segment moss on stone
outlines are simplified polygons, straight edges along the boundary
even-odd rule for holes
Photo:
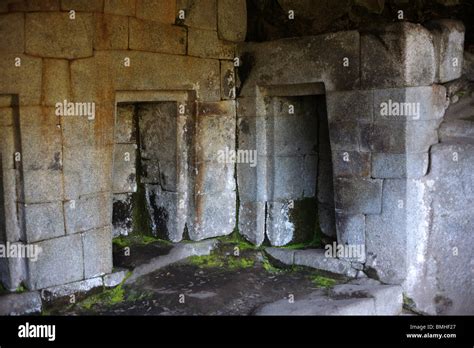
[[[244,257],[232,256],[225,256],[215,253],[211,253],[210,255],[198,256],[193,256],[188,258],[188,262],[201,268],[219,268],[227,270],[234,270],[248,268],[254,266],[255,262],[253,259],[248,258]]]
[[[322,233],[320,230],[317,211],[318,212],[317,199],[313,197],[311,198],[305,198],[301,200],[294,201],[294,205],[292,209],[290,209],[289,216],[289,220],[294,226],[294,236],[290,245],[295,245],[299,248],[310,247],[321,247],[321,239]]]
[[[311,278],[312,283],[317,286],[319,287],[326,288],[330,288],[337,284],[337,281],[334,279],[326,277],[319,275],[312,275]]]
[[[135,245],[146,245],[154,243],[162,243],[167,245],[171,245],[172,243],[166,240],[160,239],[152,236],[139,234],[133,234],[126,236],[120,236],[113,239],[113,244],[120,248],[123,248]]]

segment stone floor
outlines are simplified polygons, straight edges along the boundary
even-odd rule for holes
[[[263,250],[249,249],[241,250],[238,256],[234,255],[236,245],[231,243],[219,243],[218,247],[208,256],[193,256],[184,260],[167,265],[114,288],[105,290],[94,290],[82,296],[78,296],[76,303],[70,305],[67,298],[58,299],[46,305],[43,310],[43,314],[56,315],[275,315],[386,314],[376,312],[381,311],[398,313],[401,308],[401,290],[395,287],[381,285],[376,281],[356,280],[307,267],[297,266],[282,268],[277,268],[270,263]],[[144,255],[151,255],[157,251],[162,252],[164,258],[171,249],[157,243],[133,247],[131,256],[127,258],[118,257],[116,248],[115,262],[130,269],[145,261]]]

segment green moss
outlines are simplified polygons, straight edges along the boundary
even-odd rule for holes
[[[167,245],[171,245],[172,243],[168,241],[151,236],[139,234],[133,234],[126,236],[120,236],[113,239],[113,244],[120,248],[128,247],[134,245],[147,245],[153,243],[162,243]]]
[[[326,288],[330,288],[336,285],[337,281],[334,279],[326,277],[319,275],[314,275],[310,277],[313,284],[319,287]]]
[[[262,265],[265,270],[270,273],[274,274],[283,273],[285,270],[278,268],[272,265],[268,258],[269,257],[264,256],[263,258]]]
[[[28,291],[28,289],[23,285],[25,284],[20,284],[16,290],[14,291],[17,293],[23,293]]]
[[[260,250],[261,248],[254,245],[249,242],[239,233],[238,229],[235,229],[231,234],[227,236],[221,237],[219,239],[220,242],[225,245],[227,244],[231,244],[235,247],[239,247],[239,251],[250,250]]]
[[[213,254],[202,256],[193,256],[188,258],[188,262],[199,267],[204,268],[217,268],[233,270],[248,268],[254,266],[254,260],[249,258],[232,256],[223,256],[215,253],[211,253]]]
[[[318,248],[322,247],[322,233],[320,229],[317,211],[318,211],[317,202],[316,198],[305,198],[305,199],[294,201],[294,205],[292,209],[290,209],[289,215],[289,219],[294,225],[294,239],[288,247],[293,249],[312,248]]]

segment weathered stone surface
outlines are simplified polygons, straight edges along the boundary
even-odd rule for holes
[[[20,13],[14,13],[8,14],[0,15],[0,51],[3,53],[23,53],[25,45],[24,44],[24,15]]]
[[[409,122],[404,122],[388,120],[381,123],[377,123],[369,127],[363,129],[362,137],[365,143],[361,146],[364,150],[368,150],[373,152],[399,154],[410,153],[420,153],[427,152],[431,145],[438,143],[438,129],[440,121],[436,120]]]
[[[240,200],[245,202],[254,201],[260,201],[262,202],[267,200],[267,188],[266,165],[266,157],[257,157],[257,165],[253,167],[249,164],[245,163],[237,163],[237,182]]]
[[[343,211],[348,214],[378,214],[381,212],[382,200],[382,180],[360,178],[362,179],[335,178],[335,182],[334,193],[336,210]]]
[[[330,257],[326,257],[325,250],[319,249],[309,249],[307,250],[296,250],[294,257],[294,264],[304,266],[310,267],[338,274],[342,274],[351,277],[355,277],[356,273],[356,270],[352,269],[350,262],[340,259]]]
[[[333,170],[331,161],[320,160],[318,164],[318,172],[317,195],[319,203],[324,203],[329,205],[334,206],[334,199],[333,176]]]
[[[83,261],[83,251],[81,237],[79,234],[61,237],[44,241],[34,244],[40,247],[42,251],[35,263],[28,259],[28,289],[40,289],[72,282],[82,280],[84,272]]]
[[[336,228],[335,215],[334,202],[333,200],[332,205],[328,204],[324,204],[318,203],[318,217],[319,225],[321,232],[327,236],[335,238],[336,236]]]
[[[188,54],[192,56],[207,58],[224,59],[234,59],[234,52],[235,48],[233,44],[222,41],[219,38],[216,31],[193,28],[188,28]]]
[[[239,209],[239,219],[238,224],[239,232],[249,241],[254,244],[258,246],[262,244],[265,238],[265,202],[243,202],[241,201]]]
[[[56,170],[25,170],[23,174],[24,192],[24,203],[30,204],[56,201],[62,199],[63,190],[61,182],[62,178],[61,172]]]
[[[0,298],[0,315],[5,316],[10,316],[27,315],[35,313],[40,313],[42,309],[42,303],[40,294],[37,292],[28,292],[19,294],[21,293],[3,295]]]
[[[139,20],[132,18],[130,20],[129,48],[134,50],[156,52],[174,54],[186,54],[186,30],[181,27],[162,24],[147,20]]]
[[[104,8],[104,1],[102,0],[96,0],[92,1],[88,0],[61,0],[61,10],[69,10],[89,12],[102,12]]]
[[[127,275],[127,271],[126,270],[122,270],[120,271],[116,271],[113,273],[103,276],[103,282],[105,287],[114,287],[118,285],[123,282]]]
[[[18,288],[27,279],[26,263],[24,258],[20,258],[0,258],[0,279],[3,285],[7,290],[12,291],[16,291]],[[20,244],[24,245],[23,243]]]
[[[174,24],[176,15],[176,1],[172,0],[136,0],[136,14],[137,18],[145,19],[163,23],[168,24]]]
[[[66,229],[66,233],[71,234],[85,231],[109,225],[112,220],[111,203],[111,196],[109,192],[105,192],[103,193],[99,193],[81,196],[79,199],[64,202],[64,209]]]
[[[41,96],[42,58],[32,57],[19,54],[2,54],[0,56],[0,74],[2,77],[2,82],[0,85],[0,93],[5,94],[19,94],[19,105],[40,105]],[[15,63],[18,62],[16,58],[20,58],[21,64],[19,67],[15,67]]]
[[[236,195],[234,191],[211,194],[196,195],[194,204],[195,210],[194,216],[189,223],[189,235],[191,239],[195,241],[218,236],[228,235],[234,230],[236,222]]]
[[[22,240],[25,240],[24,230],[20,228],[21,216],[18,212],[17,197],[17,183],[20,182],[20,176],[18,171],[10,170],[3,170],[2,177],[3,188],[0,188],[0,192],[4,195],[0,198],[0,202],[3,202],[3,221],[5,229],[5,234],[3,237],[6,241],[15,242]],[[0,240],[3,238],[0,232]],[[0,218],[0,224],[2,219]]]
[[[267,126],[268,128],[267,118],[261,117],[240,117],[237,119],[238,149],[244,150],[255,151],[258,156],[267,156]]]
[[[51,59],[43,59],[42,92],[42,105],[53,106],[57,103],[61,103],[65,100],[70,100],[71,87],[70,86],[70,76],[69,63],[67,60]]]
[[[222,101],[218,103],[209,103],[201,104],[198,111],[197,140],[196,148],[198,161],[224,161],[231,158],[225,154],[235,150],[235,134],[236,130],[235,101]]]
[[[378,282],[371,279],[360,279],[351,281],[347,284],[343,284],[337,285],[330,290],[330,296],[335,299],[348,299],[356,297],[357,298],[373,298],[375,303],[375,315],[399,315],[402,310],[403,303],[402,286],[391,286],[383,285]]]
[[[267,247],[266,249],[265,247],[265,252],[273,258],[282,263],[285,265],[290,265],[290,266],[294,264],[294,255],[296,251],[297,250],[290,249]]]
[[[184,10],[185,12],[185,20],[180,22],[189,27],[212,30],[217,30],[217,0],[177,0],[177,11]]]
[[[234,67],[234,63],[231,61],[221,61],[221,98],[225,100],[230,99],[235,99],[236,95],[236,81]]]
[[[358,90],[354,91],[334,91],[326,93],[327,115],[329,123],[359,121],[361,120],[369,122],[373,120],[373,90]]]
[[[364,144],[368,142],[362,137],[366,136],[364,130],[371,127],[370,125],[365,123],[351,122],[338,122],[329,124],[330,142],[331,151],[366,151]]]
[[[100,147],[81,146],[77,147],[64,147],[63,174],[64,172],[64,195],[66,200],[77,200],[79,196],[99,192],[104,192],[111,191],[112,185],[112,166],[113,150],[112,146]]]
[[[377,32],[361,34],[361,83],[364,88],[390,88],[397,87],[430,85],[435,81],[436,63],[435,52],[430,32],[420,25],[406,22],[399,22],[380,28]],[[374,65],[374,61],[379,62]]]
[[[114,238],[123,235],[128,236],[133,230],[133,215],[132,194],[113,194],[113,201],[112,220],[113,228],[112,233]]]
[[[340,315],[372,315],[376,314],[374,300],[371,298],[356,298],[340,300],[336,300],[329,298],[321,291],[316,291],[301,298],[295,298],[295,301],[290,303],[287,298],[263,306],[257,310],[255,314],[260,316],[281,315]]]
[[[415,194],[408,185],[406,180],[388,179],[384,181],[383,190],[382,209],[380,215],[366,215],[366,249],[367,261],[366,266],[373,270],[372,275],[379,280],[388,284],[399,284],[405,279],[407,272],[407,261],[406,257],[407,241],[407,236],[411,233],[415,233],[410,230],[409,218],[410,211],[408,207],[410,196]],[[416,202],[413,209],[421,209],[420,207],[416,208]]]
[[[111,226],[101,228],[86,232],[82,234],[84,253],[84,274],[85,278],[90,278],[106,274],[112,272],[112,237]]]
[[[443,83],[459,78],[462,72],[465,27],[461,21],[446,19],[442,19],[429,22],[426,25],[431,32],[433,37],[433,42],[437,61],[436,82]]]
[[[82,294],[86,293],[91,290],[98,287],[103,287],[104,283],[101,277],[97,277],[95,278],[88,279],[63,285],[55,286],[44,289],[41,292],[41,297],[44,301],[49,302],[59,298],[65,297],[77,294]]]
[[[224,191],[235,191],[236,187],[235,182],[235,173],[234,169],[235,167],[233,163],[200,162],[200,163],[196,165],[195,190],[196,194],[201,194],[216,193]]]
[[[236,42],[241,42],[245,40],[247,29],[247,12],[246,1],[242,0],[219,0],[217,3],[217,13],[219,37],[224,40]]]
[[[152,229],[153,233],[161,238],[169,239],[174,242],[181,241],[185,227],[186,221],[185,209],[186,205],[184,193],[169,192],[162,190],[159,185],[146,185],[146,194],[147,206],[152,222]]]
[[[135,134],[134,124],[135,106],[132,104],[125,104],[118,104],[117,107],[115,129],[115,143],[136,143]]]
[[[350,90],[358,87],[359,79],[359,33],[355,31],[349,31],[309,37],[294,38],[262,43],[247,43],[240,46],[238,54],[240,58],[241,67],[239,73],[247,66],[247,72],[242,80],[242,89],[240,93],[241,97],[256,96],[255,86],[280,85],[288,85],[319,82],[324,82],[327,91],[342,90]],[[349,67],[342,69],[342,62],[345,57],[349,58],[351,63]],[[288,66],[298,66],[298,69],[289,69]],[[327,53],[323,55],[317,53],[323,51]]]
[[[129,21],[128,17],[97,13],[94,18],[95,22],[94,47],[95,50],[120,49],[127,49],[129,46]]]
[[[74,98],[78,100],[108,100],[112,101],[115,97],[115,90],[195,90],[198,97],[208,101],[220,101],[220,65],[218,60],[204,59],[184,56],[132,51],[96,51],[94,58],[76,60],[71,63],[71,73]],[[130,67],[124,67],[124,58],[130,58]],[[178,70],[181,74],[175,74]],[[157,65],[161,69],[156,69]]]
[[[462,120],[451,120],[448,122],[443,122],[440,127],[439,131],[440,143],[449,143],[458,142],[466,144],[474,144],[474,124],[472,121]]]
[[[333,173],[335,177],[369,177],[371,170],[371,153],[367,152],[349,151],[334,151],[332,157],[333,169]]]
[[[294,238],[295,230],[295,226],[290,218],[291,210],[293,206],[293,200],[288,202],[271,202],[267,203],[268,208],[267,213],[266,234],[272,246],[282,246],[291,242]]]
[[[114,151],[113,185],[113,193],[125,193],[136,192],[137,188],[136,159],[137,144],[116,144]]]
[[[27,242],[31,243],[60,236],[64,235],[64,220],[61,202],[57,201],[57,202],[34,204],[29,204],[20,206],[20,211],[22,211],[25,221],[25,226]]]
[[[74,20],[70,19],[68,13],[26,13],[25,50],[28,54],[45,57],[74,59],[92,56],[93,42],[93,15],[86,13],[77,13]]]
[[[9,11],[23,11],[27,12],[48,11],[59,11],[60,7],[59,4],[59,0],[23,0],[18,1],[12,1],[9,5]]]
[[[136,0],[104,0],[104,13],[108,13],[113,14],[127,16],[135,16],[136,12]]]
[[[358,215],[349,215],[338,213],[340,214],[336,214],[336,219],[337,239],[338,243],[344,245],[352,247],[356,250],[361,251],[360,247],[362,246],[364,251],[363,255],[356,258],[356,261],[361,262],[365,262],[365,215],[360,214]]]
[[[442,118],[447,106],[446,87],[439,85],[433,85],[431,86],[400,88],[380,89],[374,91],[373,102],[374,121],[377,123],[387,121],[397,121],[401,122],[414,121],[438,120]],[[400,115],[397,114],[399,111]]]
[[[429,158],[428,153],[397,154],[374,153],[372,155],[372,170],[371,174],[373,178],[419,178],[423,176],[427,173],[429,162]]]

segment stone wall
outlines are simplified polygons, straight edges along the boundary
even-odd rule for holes
[[[111,272],[112,196],[129,194],[135,190],[133,176],[134,144],[123,131],[120,114],[115,112],[117,102],[131,102],[164,101],[159,92],[169,93],[165,101],[178,102],[172,93],[183,92],[193,96],[186,99],[186,114],[192,115],[195,125],[176,123],[174,129],[176,139],[192,139],[176,151],[186,150],[182,162],[177,159],[178,172],[175,177],[185,176],[188,196],[184,198],[187,213],[176,213],[176,218],[185,217],[190,239],[197,240],[231,233],[235,226],[235,188],[233,166],[222,165],[211,157],[224,146],[235,147],[235,87],[233,63],[235,42],[245,39],[246,15],[245,1],[141,0],[62,0],[33,1],[10,0],[0,4],[0,54],[2,134],[8,134],[7,144],[2,143],[2,177],[7,221],[2,221],[2,239],[42,247],[38,261],[21,260],[22,265],[2,264],[2,281],[8,289],[15,289],[22,281],[32,290],[85,279]],[[56,104],[66,101],[76,103],[95,103],[95,117],[56,116]],[[182,237],[182,226],[169,238],[178,242]],[[13,152],[21,152],[21,161],[13,165]],[[131,161],[123,163],[124,153],[132,154]],[[180,208],[176,198],[170,206]],[[222,188],[214,182],[215,177],[220,179]],[[181,133],[188,130],[192,136],[185,136]],[[13,126],[12,109],[17,127]],[[18,101],[12,103],[10,95]]]

